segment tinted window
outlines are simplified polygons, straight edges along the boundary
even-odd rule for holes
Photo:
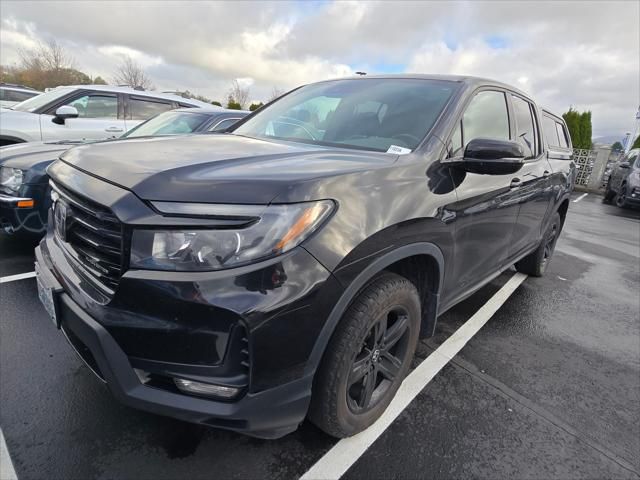
[[[117,108],[118,104],[117,99],[115,95],[91,94],[78,98],[66,104],[74,107],[78,110],[79,118],[117,118]]]
[[[526,158],[531,158],[535,156],[537,152],[536,145],[535,125],[530,103],[518,97],[512,96],[515,120],[516,120],[516,139],[524,148]]]
[[[173,107],[170,103],[166,103],[158,101],[130,97],[128,102],[129,110],[129,118],[136,120],[146,120],[158,114],[172,109]]]
[[[231,119],[227,119],[223,120],[210,129],[210,131],[220,131],[224,130],[228,128],[234,124],[240,119],[236,118],[229,118]]]
[[[551,147],[559,147],[560,145],[557,128],[556,129],[557,123],[553,118],[543,115],[542,120],[542,124],[544,135],[548,145]]]
[[[165,112],[144,122],[126,133],[123,137],[133,137],[163,135],[174,135],[191,133],[195,131],[206,121],[211,117],[202,113],[171,112]]]
[[[484,91],[479,93],[472,99],[463,116],[462,121],[462,126],[465,148],[470,140],[481,137],[508,140],[510,137],[509,122],[506,98],[503,93],[494,91]]]
[[[6,101],[21,102],[37,95],[38,95],[38,92],[28,92],[20,91],[5,89],[0,89],[0,100]]]
[[[561,147],[566,148],[568,148],[568,139],[565,127],[560,123],[556,122],[556,129]]]
[[[280,98],[270,105],[261,109],[248,121],[236,129],[233,133],[253,137],[281,139],[321,145],[330,145],[386,151],[392,146],[414,149],[434,124],[455,88],[456,83],[443,81],[410,79],[363,79],[354,80],[338,80],[308,85]]]

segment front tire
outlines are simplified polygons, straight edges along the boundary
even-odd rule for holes
[[[536,250],[515,264],[516,271],[535,277],[542,277],[554,252],[556,243],[562,227],[562,222],[559,214],[555,213],[551,219],[550,223],[541,242]]]
[[[604,201],[607,202],[611,202],[614,198],[616,194],[615,193],[611,188],[611,178],[609,178],[609,179],[606,186],[604,196]]]
[[[394,273],[383,273],[361,292],[344,314],[330,341],[315,379],[309,416],[312,422],[328,434],[340,438],[351,436],[369,427],[385,410],[395,395],[410,367],[418,340],[421,314],[419,294],[416,288],[409,280]]]

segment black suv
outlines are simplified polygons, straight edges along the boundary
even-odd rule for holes
[[[353,435],[373,423],[389,404],[408,370],[419,337],[433,335],[437,317],[512,265],[529,275],[543,275],[566,216],[574,171],[569,144],[551,149],[541,127],[542,113],[531,99],[514,88],[493,81],[463,77],[405,75],[333,80],[300,87],[249,116],[221,135],[117,141],[72,148],[48,169],[54,196],[47,235],[36,251],[39,295],[54,322],[92,370],[127,405],[195,422],[271,439],[293,431],[307,416],[323,430],[337,437]]]

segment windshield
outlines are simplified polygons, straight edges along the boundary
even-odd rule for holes
[[[374,78],[330,81],[305,86],[287,95],[261,111],[231,133],[260,138],[269,138],[323,145],[407,153],[418,145],[433,125],[456,87],[454,82],[416,79]]]
[[[68,88],[57,88],[55,89],[41,94],[26,100],[11,107],[12,110],[15,110],[28,112],[32,112],[41,107],[69,93],[73,90]]]
[[[164,112],[142,123],[122,136],[124,138],[160,135],[173,135],[186,134],[194,132],[205,122],[212,116],[202,113],[180,112]]]

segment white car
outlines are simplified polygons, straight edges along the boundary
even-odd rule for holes
[[[58,87],[13,106],[9,109],[0,109],[0,146],[30,141],[75,140],[98,140],[118,137],[143,121],[159,113],[179,107],[196,108],[206,107],[210,109],[212,105],[193,99],[188,99],[175,95],[144,91],[128,87],[97,85],[79,85]]]
[[[5,108],[10,107],[42,93],[42,92],[29,87],[14,84],[0,83],[0,107]]]

